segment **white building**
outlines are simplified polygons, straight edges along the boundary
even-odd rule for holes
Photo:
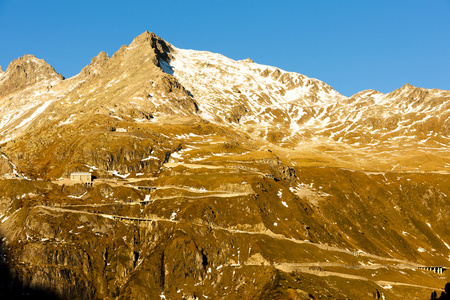
[[[70,179],[74,181],[79,181],[83,183],[90,183],[92,180],[92,174],[88,172],[75,172],[70,174]]]

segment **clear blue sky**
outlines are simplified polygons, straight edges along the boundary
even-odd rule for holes
[[[72,1],[0,0],[0,63],[5,71],[10,61],[26,54],[32,54],[47,61],[63,76],[70,77],[78,73],[96,55],[103,50],[111,56],[122,45],[130,43],[135,37],[148,29],[179,48],[213,51],[237,60],[249,57],[258,63],[276,66],[287,71],[293,71],[322,80],[347,97],[364,89],[374,89],[384,92],[389,92],[407,83],[426,88],[450,89],[450,0],[358,0],[352,1],[342,0],[286,1],[282,0],[238,1],[231,0],[187,1],[122,1],[84,0]]]

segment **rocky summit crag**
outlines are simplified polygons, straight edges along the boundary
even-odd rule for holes
[[[218,54],[177,48],[152,33],[145,32],[110,56],[101,51],[77,76],[65,79],[44,61],[29,54],[12,62],[0,76],[0,277],[0,296],[14,299],[27,295],[63,299],[429,299],[432,292],[442,290],[449,280],[450,254],[449,208],[450,204],[450,91],[414,87],[408,84],[386,95],[370,89],[347,98],[319,80],[255,63],[250,59],[235,61]],[[88,174],[89,180],[76,180],[75,173]]]

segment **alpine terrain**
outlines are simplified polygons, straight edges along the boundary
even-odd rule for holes
[[[77,76],[65,79],[43,60],[28,54],[12,62],[0,73],[0,296],[13,299],[45,295],[50,299],[429,299],[432,292],[441,293],[450,276],[450,172],[450,91],[418,88],[407,84],[388,94],[367,90],[346,98],[322,81],[253,62],[249,59],[235,61],[216,53],[179,49],[152,33],[145,32],[110,56],[101,51]]]

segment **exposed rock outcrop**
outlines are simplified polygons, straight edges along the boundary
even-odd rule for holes
[[[7,77],[0,83],[0,97],[2,97],[13,92],[22,90],[35,84],[35,83],[47,80],[51,80],[56,83],[64,79],[64,77],[56,72],[48,63],[41,59],[37,59],[34,55],[26,55],[11,62],[3,76]]]
[[[101,51],[96,57],[92,58],[91,63],[82,69],[80,73],[81,76],[84,77],[98,73],[103,66],[108,61],[109,57],[107,53],[103,51]]]

